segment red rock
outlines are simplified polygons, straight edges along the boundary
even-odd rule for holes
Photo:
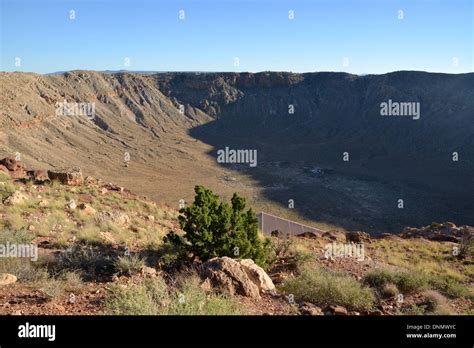
[[[36,182],[45,182],[50,180],[48,174],[49,173],[45,170],[40,170],[33,170],[27,171],[27,175],[31,178]]]
[[[10,171],[10,176],[14,179],[22,179],[27,177],[27,175],[26,171],[22,170],[18,170],[16,171]]]
[[[9,172],[8,168],[3,165],[0,164],[0,172],[5,172],[3,173],[9,174]]]
[[[8,157],[1,160],[0,159],[0,164],[1,164],[6,167],[9,171],[20,171],[25,169],[21,161],[17,161],[17,160],[13,158]]]

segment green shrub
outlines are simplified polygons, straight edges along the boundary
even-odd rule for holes
[[[181,248],[186,252],[191,254],[194,258],[198,258],[204,261],[216,257],[226,256],[236,258],[251,258],[261,266],[267,266],[270,243],[268,239],[263,242],[259,239],[258,226],[258,221],[254,212],[250,209],[246,210],[246,200],[234,193],[230,205],[220,201],[219,197],[211,191],[201,186],[195,186],[196,195],[193,204],[180,210],[179,222],[185,233],[182,237],[172,232],[165,236],[165,241]]]
[[[140,283],[129,287],[125,287],[117,285],[111,288],[111,293],[105,303],[107,313],[117,315],[226,315],[241,314],[240,306],[235,300],[218,295],[212,294],[207,294],[199,285],[199,279],[195,276],[190,276],[181,281],[179,285],[175,288],[168,287],[163,278],[159,277],[144,280]]]
[[[47,269],[37,262],[33,262],[29,259],[21,258],[0,258],[0,273],[11,273],[17,277],[19,281],[30,282],[35,282],[43,280],[49,277]]]
[[[283,238],[273,237],[269,240],[271,240],[272,248],[277,259],[292,256],[295,254],[294,246],[294,242],[293,238],[288,238],[290,237]]]
[[[400,272],[395,274],[394,282],[399,290],[404,293],[409,293],[428,288],[428,277],[422,273],[410,272]]]
[[[9,181],[10,179],[2,172],[0,172],[0,182],[4,183],[0,186],[0,201],[2,201],[8,197],[17,190],[14,184]]]
[[[133,275],[139,273],[144,267],[145,263],[143,259],[136,255],[132,255],[128,256],[119,256],[114,263],[116,271],[121,274],[128,275]]]
[[[401,309],[397,310],[396,314],[399,315],[425,315],[426,313],[426,306],[424,305],[412,304],[408,307],[405,307]]]
[[[393,272],[386,270],[376,270],[366,274],[363,279],[363,283],[376,289],[381,293],[382,293],[385,285],[391,283],[395,285],[402,293],[409,293],[420,290],[426,289],[428,285],[428,280],[427,276],[421,273],[409,272]]]
[[[453,314],[453,311],[450,309],[446,298],[438,292],[433,290],[427,290],[422,294],[424,299],[423,304],[425,307],[425,311],[432,314],[442,315],[446,315]]]
[[[58,261],[54,268],[55,273],[60,273],[66,271],[79,271],[86,279],[95,279],[99,276],[105,274],[111,274],[115,270],[113,257],[105,253],[101,250],[92,248],[91,246],[84,245],[77,243],[72,245],[65,251],[60,254]]]
[[[172,267],[178,263],[185,257],[183,249],[175,245],[168,243],[163,243],[157,246],[153,246],[148,250],[153,250],[156,254],[159,259],[159,264],[160,262],[161,267]]]
[[[365,284],[370,286],[374,288],[381,289],[384,285],[388,283],[393,282],[394,278],[394,277],[393,273],[386,270],[375,270],[370,272],[369,272],[364,276],[363,281]]]
[[[80,291],[83,289],[84,285],[81,275],[79,272],[66,272],[61,276],[61,280],[63,280],[65,284],[65,289],[66,291],[75,293]]]
[[[195,274],[184,278],[172,295],[172,300],[169,309],[169,314],[176,315],[193,315],[197,314],[208,315],[216,315],[241,314],[238,303],[230,298],[220,295],[215,295],[215,294],[208,296],[204,290],[200,288],[199,283],[200,283],[199,279]]]
[[[53,278],[48,278],[39,282],[40,288],[40,289],[49,300],[60,298],[64,293],[66,288],[65,283],[66,282]]]
[[[24,229],[13,230],[7,229],[1,229],[0,232],[0,244],[2,245],[6,245],[8,241],[11,244],[30,244],[34,236],[34,235],[30,233]]]
[[[311,302],[319,306],[324,306],[334,304],[340,305],[352,310],[362,310],[369,309],[373,306],[374,298],[372,291],[368,288],[362,286],[358,281],[347,275],[339,273],[334,273],[318,268],[311,268],[308,264],[301,268],[299,275],[284,282],[282,289],[286,294],[293,294],[295,299],[307,301]]]
[[[461,241],[461,245],[460,250],[459,257],[464,258],[465,258],[469,256],[474,256],[474,235],[466,233],[462,238]]]
[[[164,301],[168,299],[167,289],[163,279],[159,278],[152,279],[148,279],[137,285],[125,288],[119,285],[111,286],[111,294],[105,304],[106,310],[109,314],[120,315],[159,315],[166,314],[167,305]]]
[[[474,294],[470,290],[468,286],[462,284],[458,281],[454,279],[447,276],[432,276],[429,280],[430,287],[440,291],[446,295],[452,298],[456,298],[465,297],[474,300]]]
[[[381,293],[384,298],[392,298],[399,294],[399,291],[395,284],[391,283],[388,283],[384,284],[381,290]]]
[[[376,270],[366,274],[363,280],[365,284],[377,289],[379,293],[383,295],[383,288],[388,284],[393,283],[402,293],[409,293],[429,289],[435,289],[440,291],[446,295],[453,298],[465,297],[468,298],[474,298],[474,296],[467,286],[462,284],[458,281],[449,276],[429,275],[423,273],[409,272],[405,271],[391,272],[387,270]]]

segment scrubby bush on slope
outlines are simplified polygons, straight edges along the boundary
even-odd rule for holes
[[[196,195],[193,204],[180,210],[181,215],[178,220],[185,233],[182,237],[172,232],[165,237],[166,241],[178,246],[185,252],[204,261],[216,257],[226,256],[236,258],[251,258],[261,266],[266,266],[269,245],[269,241],[261,242],[258,231],[258,221],[254,212],[250,208],[246,210],[246,200],[234,193],[230,205],[220,201],[219,197],[210,190],[196,185],[195,190]]]

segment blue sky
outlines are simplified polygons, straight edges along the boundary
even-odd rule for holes
[[[206,71],[290,71],[299,72],[322,71],[345,71],[358,74],[367,73],[382,73],[399,70],[418,70],[455,73],[472,72],[474,68],[474,17],[473,0],[225,0],[81,0],[1,0],[1,71],[31,71],[41,73],[76,69],[111,70]],[[70,10],[75,10],[76,19],[70,19]],[[184,10],[185,20],[179,18],[179,10]],[[294,19],[288,19],[290,10],[294,10]],[[15,66],[16,58],[20,58],[22,66]],[[403,11],[403,19],[398,18],[399,10]],[[131,64],[126,66],[126,57]]]

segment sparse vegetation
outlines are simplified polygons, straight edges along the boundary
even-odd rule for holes
[[[53,278],[48,278],[41,280],[38,284],[40,289],[48,299],[52,300],[60,297],[64,294],[65,290],[65,282],[61,280]]]
[[[462,284],[457,280],[453,278],[446,276],[431,276],[428,281],[431,288],[441,291],[443,293],[447,296],[453,298],[458,298],[462,297],[469,298],[474,301],[474,291],[466,285]]]
[[[127,287],[117,286],[113,287],[110,296],[106,302],[107,313],[118,315],[218,315],[242,314],[242,311],[237,302],[233,299],[219,295],[209,294],[199,287],[199,280],[194,276],[190,276],[185,279],[176,287],[170,289],[162,278],[158,277],[144,280],[140,284]]]
[[[79,272],[65,272],[61,277],[61,278],[65,283],[65,290],[69,292],[75,293],[79,292],[83,289],[84,285],[81,275]]]
[[[115,191],[102,192],[98,186],[82,186],[72,187],[56,183],[42,186],[26,185],[0,176],[0,195],[7,197],[17,190],[23,194],[24,200],[13,204],[0,204],[0,244],[12,243],[27,244],[37,240],[42,244],[45,259],[36,262],[23,258],[0,258],[0,272],[10,273],[16,276],[20,285],[53,302],[65,301],[65,293],[80,294],[85,287],[95,289],[103,282],[111,291],[104,305],[107,314],[246,314],[248,309],[237,302],[240,297],[220,295],[206,284],[201,289],[201,281],[195,274],[182,271],[194,261],[223,255],[238,258],[252,258],[266,268],[283,294],[293,294],[297,301],[308,301],[322,307],[337,304],[345,307],[350,311],[364,312],[373,308],[375,303],[381,306],[392,303],[397,294],[403,294],[406,302],[392,310],[399,314],[432,314],[471,313],[469,306],[474,297],[472,282],[474,271],[471,260],[472,240],[466,239],[457,245],[462,253],[455,255],[453,251],[456,244],[418,239],[375,239],[367,246],[369,255],[388,267],[381,270],[370,270],[361,281],[356,280],[365,273],[344,268],[348,273],[335,271],[339,265],[320,258],[323,249],[328,240],[324,238],[261,238],[258,233],[255,213],[247,208],[244,199],[235,194],[229,204],[222,202],[217,195],[202,187],[196,187],[195,203],[179,212]],[[284,301],[285,314],[299,314],[299,305],[288,305],[287,300],[280,298],[273,301]],[[157,266],[160,276],[145,268],[145,260],[137,255],[146,255],[146,260]],[[124,244],[133,251],[129,257],[124,251]],[[86,211],[78,205],[83,202],[92,209]],[[47,252],[47,248],[60,249],[58,254]],[[68,207],[67,202],[76,201],[76,207]],[[183,230],[177,229],[178,222]]]
[[[88,279],[95,279],[101,275],[113,273],[114,265],[113,256],[105,253],[101,250],[88,245],[78,244],[73,244],[69,249],[65,251],[59,256],[57,264],[55,266],[55,272],[59,273],[65,271],[78,272]]]
[[[474,257],[474,235],[465,234],[462,238],[461,241],[461,246],[459,255],[461,258],[465,258],[469,256]]]
[[[374,301],[374,297],[372,291],[368,288],[362,286],[358,281],[347,275],[340,273],[334,273],[318,268],[314,268],[309,265],[305,265],[300,270],[299,275],[293,278],[288,280],[283,284],[282,289],[286,294],[293,294],[295,298],[299,300],[308,301],[320,306],[324,306],[332,304],[337,304],[353,310],[366,310],[372,308]]]
[[[397,289],[404,293],[408,293],[416,291],[425,289],[428,285],[427,278],[422,274],[415,274],[407,272],[393,272],[386,270],[377,270],[367,273],[363,280],[364,283],[376,289],[381,293],[383,293],[383,289],[387,284],[391,284],[395,285]]]
[[[137,255],[124,255],[118,257],[114,263],[116,271],[121,274],[128,275],[133,275],[139,273],[143,268],[145,264],[144,260]]]
[[[4,245],[8,242],[12,244],[26,244],[31,243],[32,239],[33,239],[31,234],[29,233],[24,229],[13,230],[5,229],[0,229],[0,245]]]
[[[405,271],[400,271],[394,272],[386,270],[375,270],[366,274],[363,280],[364,283],[376,289],[379,294],[383,294],[386,287],[390,284],[395,285],[398,290],[405,294],[430,289],[438,290],[451,297],[471,297],[472,294],[468,287],[460,283],[455,279],[445,276],[440,276],[430,275],[422,272],[416,273]]]
[[[49,277],[47,270],[41,263],[37,262],[33,262],[28,259],[20,258],[0,258],[0,273],[9,273],[15,275],[20,281],[27,282],[32,282],[32,283],[40,281]]]
[[[424,303],[426,312],[433,314],[443,315],[447,315],[452,314],[452,310],[450,309],[446,298],[438,292],[433,290],[428,290],[423,293]]]
[[[463,265],[453,254],[453,246],[449,243],[442,243],[419,239],[402,239],[394,241],[389,239],[383,239],[372,245],[377,256],[389,264],[409,271],[413,273],[428,273],[433,275],[448,276],[460,281],[468,281],[467,272],[468,265]]]
[[[392,298],[399,294],[399,291],[396,285],[392,283],[388,283],[384,284],[381,290],[381,295],[385,298]]]
[[[12,183],[10,178],[4,173],[0,171],[0,182],[3,184],[0,184],[0,201],[2,201],[16,191],[16,186]]]

